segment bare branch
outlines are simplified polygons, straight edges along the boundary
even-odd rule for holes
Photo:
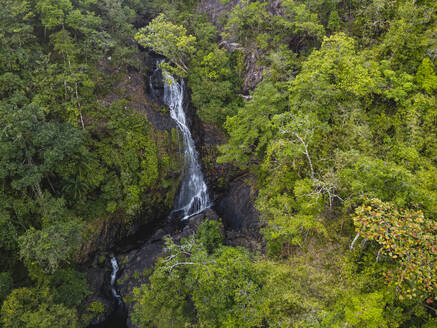
[[[178,266],[185,265],[200,265],[200,263],[190,262],[179,262],[177,263],[176,263],[169,267],[169,272],[172,272],[173,269]]]
[[[381,252],[382,252],[383,248],[380,248],[377,254],[376,258],[376,262],[378,262]]]
[[[302,138],[296,133],[294,133],[295,135],[303,145],[305,150],[304,153],[306,156],[308,160],[310,166],[311,174],[312,179],[314,179],[314,171],[312,163],[308,150],[308,146]]]
[[[360,232],[358,232],[351,244],[350,249],[351,250],[353,249],[354,245],[359,237],[360,236]]]

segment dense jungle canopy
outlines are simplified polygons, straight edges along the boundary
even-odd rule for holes
[[[176,128],[160,129],[137,103],[144,98],[149,111],[165,118],[169,111],[151,98],[148,83],[154,57],[167,58],[160,66],[185,81],[198,124],[215,129],[224,135],[224,141],[201,154],[202,167],[208,177],[212,166],[230,168],[216,181],[225,181],[230,171],[246,175],[260,223],[262,239],[252,249],[231,243],[221,220],[205,220],[194,235],[176,242],[168,237],[165,251],[150,272],[140,272],[148,282],[136,285],[126,303],[132,304],[132,327],[304,327],[437,328],[437,78],[436,69],[437,49],[436,1],[426,0],[0,0],[0,328],[45,328],[86,327],[107,311],[100,299],[93,298],[94,288],[84,267],[95,252],[109,249],[123,233],[108,234],[105,246],[99,245],[99,237],[116,225],[122,231],[163,218],[171,212],[183,169]],[[129,92],[135,76],[140,76],[141,91]],[[196,142],[202,146],[202,133]]]

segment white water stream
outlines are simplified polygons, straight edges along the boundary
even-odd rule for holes
[[[164,89],[164,103],[169,107],[171,117],[176,123],[182,135],[184,143],[184,149],[185,169],[183,178],[177,198],[175,202],[175,208],[170,216],[175,213],[182,217],[182,220],[188,219],[191,216],[199,213],[211,206],[207,188],[199,162],[198,156],[192,136],[188,126],[185,113],[183,108],[184,100],[184,82],[183,78],[179,83],[167,72],[163,71]]]
[[[170,108],[170,116],[176,123],[178,128],[182,135],[184,143],[184,154],[185,166],[184,173],[179,192],[175,201],[175,207],[169,217],[177,217],[185,220],[194,215],[200,213],[211,206],[207,188],[199,162],[198,155],[193,138],[189,129],[185,113],[183,108],[184,100],[184,79],[179,82],[174,79],[171,75],[164,71],[162,73],[164,85],[164,103]],[[112,269],[110,282],[112,294],[120,306],[122,303],[122,299],[115,287],[119,267],[115,257],[111,255],[111,261]],[[157,92],[153,87],[151,80],[150,87],[152,96],[157,97]],[[156,71],[160,70],[158,61]]]
[[[117,276],[118,270],[119,272],[119,267],[117,261],[115,257],[111,257],[111,262],[112,268],[110,284],[111,284],[111,289],[113,296],[117,301],[120,305],[122,303],[122,299],[120,295],[117,292],[115,288],[115,284]]]

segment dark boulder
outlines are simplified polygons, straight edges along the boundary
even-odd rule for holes
[[[110,277],[112,269],[109,258],[108,253],[100,253],[91,260],[80,267],[79,270],[85,272],[89,288],[91,292],[83,303],[84,310],[81,315],[90,316],[87,312],[88,307],[94,302],[98,302],[102,304],[104,308],[104,312],[96,315],[93,317],[89,318],[90,327],[98,327],[109,319],[116,308],[109,286],[110,286]]]
[[[254,200],[257,195],[252,190],[251,186],[245,182],[243,178],[239,178],[230,183],[231,184],[228,191],[223,198],[218,201],[215,207],[216,211],[221,217],[225,226],[226,231],[233,231],[244,235],[249,238],[259,241],[262,239],[259,231],[261,227],[259,214],[254,205]]]

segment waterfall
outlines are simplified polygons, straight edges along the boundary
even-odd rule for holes
[[[117,300],[118,304],[121,304],[122,302],[121,296],[118,294],[115,288],[115,284],[117,276],[117,274],[119,270],[119,267],[116,258],[112,256],[111,258],[111,262],[112,268],[110,284],[111,284],[111,290],[114,298]]]
[[[198,154],[195,147],[194,141],[188,126],[185,113],[183,108],[184,98],[184,89],[185,87],[183,79],[179,82],[174,79],[167,71],[162,72],[164,83],[164,103],[169,107],[171,117],[176,123],[178,128],[182,135],[184,143],[184,153],[185,167],[183,179],[181,183],[180,190],[175,202],[175,208],[170,215],[170,217],[179,216],[184,220],[191,216],[199,213],[211,206],[207,188],[201,169],[198,158]]]

